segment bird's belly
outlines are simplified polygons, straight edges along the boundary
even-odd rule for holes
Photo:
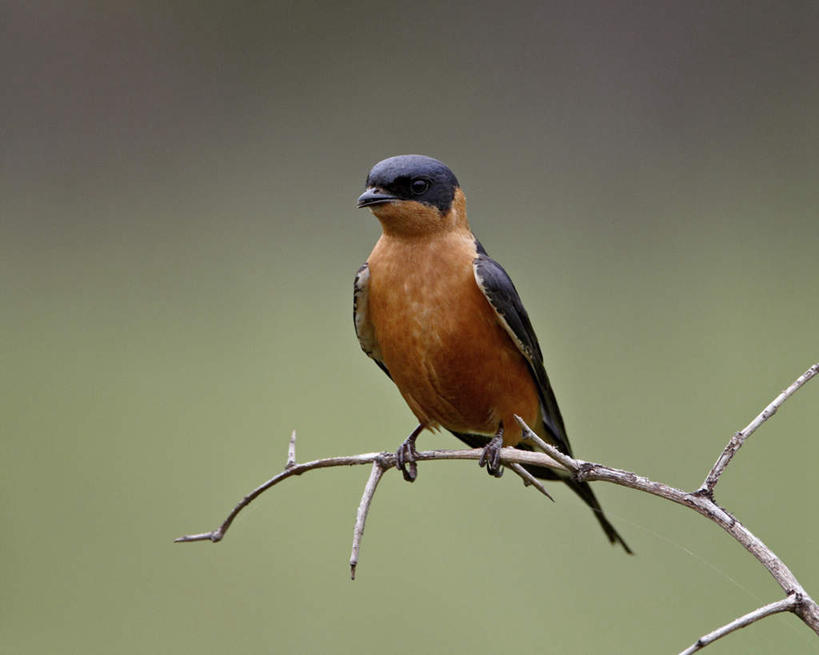
[[[387,287],[392,291],[381,297],[370,295],[372,317],[384,362],[406,401],[421,423],[429,427],[442,426],[454,432],[494,434],[502,420],[511,440],[518,431],[512,416],[516,413],[533,422],[539,409],[537,393],[526,362],[505,331],[472,277],[470,266],[468,278],[449,277],[427,278],[422,288],[407,284]]]

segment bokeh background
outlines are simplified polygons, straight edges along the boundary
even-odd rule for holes
[[[814,2],[599,2],[564,3],[94,2],[2,3],[0,10],[0,358],[0,517],[0,650],[4,653],[320,653],[677,652],[703,633],[782,594],[770,577],[729,536],[691,512],[628,490],[597,484],[604,506],[637,553],[632,559],[608,545],[590,513],[559,485],[554,506],[510,475],[497,482],[466,462],[427,464],[412,487],[392,473],[384,479],[372,507],[357,580],[350,583],[347,566],[354,514],[368,470],[328,470],[288,482],[256,502],[220,544],[173,545],[179,534],[212,529],[245,492],[283,467],[290,429],[298,429],[298,459],[395,448],[415,423],[390,381],[359,351],[351,323],[351,279],[380,233],[376,219],[353,206],[373,162],[407,151],[434,155],[452,166],[467,193],[472,226],[491,254],[508,268],[531,312],[577,455],[693,489],[729,438],[817,358],[819,208],[819,6]],[[719,499],[787,561],[808,590],[819,596],[816,463],[819,457],[819,387],[808,386],[750,440],[719,485]],[[774,617],[710,647],[713,653],[817,653],[816,636],[790,615]],[[458,447],[453,437],[424,436],[422,447]]]

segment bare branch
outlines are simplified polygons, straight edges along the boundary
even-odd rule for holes
[[[691,493],[649,479],[631,472],[573,458],[563,453],[540,438],[520,417],[516,416],[516,420],[520,425],[525,439],[535,442],[537,446],[562,464],[565,469],[572,472],[577,481],[605,481],[649,493],[693,509],[719,525],[730,534],[766,568],[787,594],[797,593],[802,600],[795,611],[806,624],[819,634],[819,606],[810,597],[784,562],[767,546],[734,517],[715,502],[713,495],[699,491]],[[802,384],[815,374],[816,365],[794,383]],[[783,399],[778,402],[777,409],[793,392],[792,385],[786,391]]]
[[[793,594],[783,599],[756,609],[707,634],[700,638],[691,646],[680,653],[680,655],[690,655],[719,639],[737,630],[745,627],[768,616],[785,611],[793,612],[798,603],[797,596]]]
[[[760,426],[777,412],[779,408],[785,401],[819,372],[819,363],[816,363],[795,380],[792,384],[785,389],[758,415],[743,429],[734,434],[718,459],[706,477],[699,490],[702,493],[713,494],[713,491],[721,476],[735,454],[751,434],[757,430]]]
[[[796,609],[798,614],[819,636],[819,609],[784,562],[763,542],[733,516],[721,507],[709,496],[695,492],[687,492],[649,479],[631,472],[613,468],[594,463],[575,460],[578,470],[574,477],[580,481],[604,481],[646,492],[666,499],[694,510],[706,517],[724,529],[762,564],[786,593],[798,593],[803,599],[803,605]]]
[[[799,594],[802,600],[795,612],[819,635],[819,607],[810,597],[787,566],[759,539],[708,496],[684,491],[649,479],[631,472],[563,456],[560,457],[568,466],[563,466],[546,454],[507,448],[501,450],[501,460],[504,465],[525,464],[552,468],[559,471],[573,470],[575,478],[581,481],[604,481],[656,495],[695,510],[721,526],[757,558],[786,592]],[[288,478],[313,470],[333,467],[369,464],[379,461],[383,472],[395,466],[395,453],[382,452],[323,459],[296,465],[280,473],[255,489],[242,499],[219,527],[214,531],[177,537],[176,542],[210,541],[217,542],[221,540],[238,514],[263,492]],[[417,461],[478,460],[482,453],[481,449],[467,450],[436,450],[418,452]]]
[[[296,430],[294,429],[291,434],[288,450],[288,455],[286,464],[285,468],[288,469],[296,465]]]
[[[357,513],[354,529],[352,548],[350,560],[350,565],[351,579],[355,580],[356,569],[358,562],[361,542],[369,509],[371,503],[378,484],[386,469],[378,458],[373,463],[372,469],[364,490]]]
[[[217,544],[222,539],[239,513],[264,492],[288,478],[314,470],[334,467],[364,465],[380,460],[385,471],[395,466],[395,454],[390,452],[372,452],[358,455],[326,458],[295,465],[283,471],[260,485],[244,497],[234,508],[218,528],[212,531],[181,536],[175,539],[176,544],[199,541],[210,541]],[[561,470],[565,470],[561,465],[547,455],[507,447],[501,450],[501,462],[507,466],[513,463],[529,464]],[[483,452],[480,448],[470,450],[440,450],[422,451],[417,454],[417,461],[478,460]]]
[[[701,638],[686,653],[692,653],[722,636],[773,613],[791,610],[819,635],[819,605],[810,597],[784,562],[767,546],[714,500],[713,489],[732,456],[745,440],[783,404],[791,395],[819,372],[819,363],[814,365],[785,390],[753,421],[735,436],[710,473],[702,487],[694,492],[687,492],[627,471],[573,458],[547,443],[531,430],[520,417],[515,417],[522,429],[524,438],[533,441],[543,452],[524,451],[509,447],[501,449],[501,462],[523,478],[525,484],[534,486],[551,499],[545,488],[523,466],[528,465],[551,468],[578,481],[604,481],[652,494],[690,508],[708,518],[724,529],[764,566],[788,596],[783,600],[758,609]],[[286,479],[313,470],[340,466],[373,465],[357,514],[350,562],[351,574],[354,578],[367,513],[378,483],[386,470],[396,466],[396,454],[385,452],[327,458],[301,464],[295,464],[295,431],[291,436],[285,470],[256,488],[240,501],[216,530],[176,538],[176,542],[210,541],[219,542],[239,513],[265,491]],[[467,450],[434,450],[417,453],[416,461],[479,460],[482,454],[482,449]]]

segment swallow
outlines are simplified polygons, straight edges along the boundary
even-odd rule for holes
[[[501,447],[508,446],[531,451],[529,444],[522,442],[522,430],[514,418],[517,414],[542,438],[570,456],[572,451],[558,404],[544,366],[540,345],[515,286],[503,267],[491,258],[473,234],[467,220],[465,196],[454,173],[440,161],[423,155],[400,155],[378,162],[370,171],[356,206],[369,209],[381,223],[382,233],[367,260],[356,273],[354,284],[354,326],[361,348],[391,378],[419,423],[398,449],[395,457],[406,481],[417,479],[416,440],[422,431],[444,428],[472,448],[484,448],[479,464],[495,477],[502,476]],[[606,517],[590,485],[546,468],[526,465],[531,474],[545,480],[562,480],[591,508],[610,542],[633,552]]]

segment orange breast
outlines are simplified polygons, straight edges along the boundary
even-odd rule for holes
[[[369,313],[384,362],[407,403],[420,422],[430,428],[442,426],[452,431],[492,435],[503,420],[505,445],[513,445],[520,440],[520,431],[512,415],[519,414],[531,425],[536,425],[539,408],[537,393],[526,362],[498,321],[494,311],[475,282],[472,263],[477,254],[472,233],[458,232],[437,236],[428,240],[382,237],[368,260],[370,274]]]

